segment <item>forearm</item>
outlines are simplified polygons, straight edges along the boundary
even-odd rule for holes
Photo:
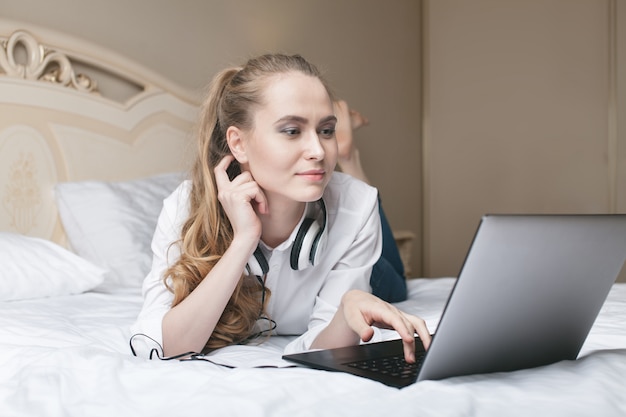
[[[168,312],[162,321],[163,347],[165,355],[170,356],[190,352],[201,352],[216,326],[238,282],[241,278],[242,272],[249,257],[245,255],[250,251],[248,245],[238,245],[234,242],[209,273],[193,291],[182,301]]]

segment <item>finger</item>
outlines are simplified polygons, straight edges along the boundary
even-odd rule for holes
[[[228,184],[228,187],[220,187],[220,191],[217,195],[221,202],[230,201],[236,203],[244,202],[253,206],[261,211],[267,211],[267,200],[263,192],[256,182],[252,178],[252,177],[245,172],[236,177],[233,181]]]
[[[374,333],[372,326],[373,321],[370,321],[366,318],[361,310],[356,303],[352,303],[350,300],[355,299],[350,297],[355,292],[353,291],[343,296],[344,298],[342,305],[343,315],[350,328],[358,335],[360,339],[366,342],[370,340],[373,337]]]
[[[218,187],[226,185],[230,182],[228,175],[226,171],[228,167],[234,160],[234,155],[227,155],[215,166],[214,171],[215,176]]]
[[[256,182],[250,171],[244,171],[231,182],[232,185],[241,185],[248,188],[247,194],[250,202],[254,204],[258,212],[264,214],[269,214],[269,209],[268,202],[266,197],[262,190]]]
[[[414,327],[416,332],[421,340],[425,350],[429,348],[432,338],[430,333],[424,320],[418,317],[409,315],[407,318],[410,320]]]
[[[402,341],[405,360],[410,363],[415,363],[415,327],[412,322],[406,315],[398,310],[399,315],[399,319],[394,321],[398,324],[394,324],[394,328],[400,336]]]
[[[217,164],[215,169],[220,171],[222,172],[226,172],[226,170],[230,164],[234,161],[234,157],[232,154],[228,154],[223,157],[218,164]]]
[[[389,313],[386,317],[382,317],[384,322],[398,332],[402,341],[405,360],[410,363],[415,363],[415,334],[418,330],[422,333],[428,333],[424,323],[417,317],[405,313],[390,305],[389,305]]]
[[[253,177],[252,176],[249,171],[243,171],[238,175],[230,181],[233,186],[236,186],[248,183],[252,183],[256,184]]]
[[[394,329],[400,336],[402,341],[405,360],[410,363],[415,363],[415,327],[412,322],[404,313],[389,304],[388,307],[382,311],[379,317],[377,317],[375,324],[378,327]]]
[[[409,363],[413,363],[416,361],[415,356],[415,339],[413,338],[409,341],[402,339],[403,341],[403,349],[404,353],[405,361]]]
[[[266,196],[260,188],[258,188],[257,192],[254,197],[254,201],[256,204],[257,211],[262,214],[268,214],[269,212],[269,208]]]
[[[373,328],[371,326],[365,325],[366,326],[362,326],[361,330],[356,333],[359,334],[360,339],[364,342],[367,342],[371,340],[375,333]]]

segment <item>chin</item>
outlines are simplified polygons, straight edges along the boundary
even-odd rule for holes
[[[281,187],[274,186],[272,194],[280,195],[284,198],[303,203],[317,201],[322,197],[329,181],[323,181],[325,182],[316,184],[308,183],[304,184],[300,182],[285,184]],[[266,188],[265,192],[269,192]]]
[[[319,200],[323,195],[325,187],[319,187],[319,189],[314,191],[310,190],[311,192],[304,193],[300,194],[299,198],[296,198],[297,201],[304,202],[313,202]]]

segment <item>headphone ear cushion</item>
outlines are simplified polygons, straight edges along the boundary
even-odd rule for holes
[[[310,265],[314,265],[321,255],[320,254],[324,251],[326,246],[327,236],[324,232],[324,227],[317,227],[320,229],[316,232],[316,236],[312,244],[312,247],[310,251],[309,260]]]
[[[326,234],[325,232],[327,220],[327,216],[326,207],[323,199],[317,200],[321,210],[321,217],[319,220],[314,217],[305,217],[299,229],[293,244],[290,259],[290,265],[293,270],[301,270],[306,268],[311,265],[315,265],[316,260],[321,252],[323,251],[326,245]]]
[[[246,266],[246,271],[245,271],[248,275],[252,275],[261,277],[265,275],[269,270],[269,265],[267,261],[258,245],[253,254],[250,258]]]
[[[293,270],[300,270],[306,268],[309,263],[309,256],[312,245],[312,241],[319,227],[319,226],[315,220],[311,218],[305,218],[298,231],[291,251],[290,260],[290,265]],[[312,233],[310,232],[314,229]]]

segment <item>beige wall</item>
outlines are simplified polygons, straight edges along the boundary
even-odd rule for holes
[[[380,188],[389,220],[394,228],[410,230],[421,236],[420,128],[421,124],[420,60],[421,2],[417,0],[207,0],[93,0],[87,1],[65,0],[0,0],[0,11],[3,17],[26,22],[80,36],[116,52],[133,57],[141,63],[188,88],[202,88],[214,73],[226,66],[240,63],[249,56],[270,51],[278,51],[302,54],[323,69],[338,94],[370,118],[371,125],[357,134],[364,163],[373,184]],[[419,274],[421,249],[418,242],[414,245],[412,270]]]
[[[624,84],[626,5],[625,0],[526,0],[512,1],[490,0],[433,0],[427,2],[424,11],[425,24],[424,182],[424,263],[426,276],[453,275],[458,272],[481,215],[485,213],[609,213],[626,211],[626,135],[626,112],[617,103],[626,99]]]

